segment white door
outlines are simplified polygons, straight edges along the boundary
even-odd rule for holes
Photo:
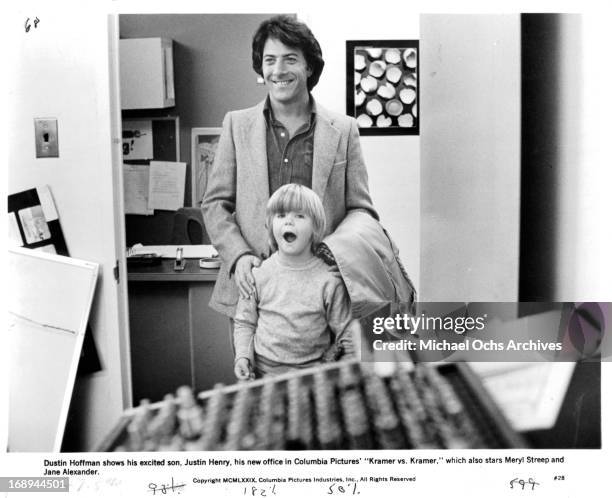
[[[68,422],[75,428],[79,449],[93,449],[110,430],[131,400],[125,267],[123,215],[117,62],[118,29],[116,16],[108,16],[105,4],[75,4],[64,7],[43,3],[36,7],[15,5],[9,16],[12,21],[6,23],[11,46],[7,51],[9,132],[8,139],[8,193],[15,193],[41,185],[48,185],[53,196],[70,256],[100,264],[100,271],[89,321],[103,368],[100,372],[78,378],[73,395],[74,419]],[[57,118],[58,128],[59,158],[35,158],[34,120],[41,117]],[[114,276],[118,263],[119,281]]]

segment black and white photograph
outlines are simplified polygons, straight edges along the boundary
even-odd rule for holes
[[[418,41],[364,40],[360,41],[347,41],[347,114],[356,118],[361,135],[410,134],[417,135],[419,131],[418,118]]]
[[[545,497],[598,491],[609,452],[609,363],[612,347],[607,329],[612,319],[609,175],[602,149],[601,15],[564,9],[532,14],[518,6],[502,13],[438,13],[421,5],[298,5],[201,5],[102,1],[91,6],[35,3],[12,6],[7,34],[16,41],[8,54],[8,272],[5,436],[0,437],[0,492],[46,488],[95,496],[277,496],[442,494],[460,486],[479,496],[537,492]],[[53,122],[52,155],[37,125]],[[92,352],[96,368],[83,368]]]

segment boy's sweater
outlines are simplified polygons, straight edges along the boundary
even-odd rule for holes
[[[234,339],[237,358],[246,357],[254,364],[253,351],[273,361],[286,364],[299,364],[319,360],[332,343],[340,341],[351,318],[350,305],[347,292],[341,279],[333,274],[325,263],[316,257],[299,266],[289,266],[279,261],[277,252],[252,271],[257,294],[249,299],[239,299],[235,317]]]

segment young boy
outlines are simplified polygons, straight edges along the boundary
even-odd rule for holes
[[[248,298],[240,298],[236,309],[234,335],[235,351],[235,374],[239,381],[270,374],[278,374],[297,368],[305,368],[334,357],[334,352],[349,346],[350,334],[347,329],[351,319],[350,303],[344,283],[314,253],[325,232],[325,213],[319,197],[309,188],[295,184],[288,184],[279,188],[271,197],[266,208],[266,225],[271,246],[275,252],[257,268],[253,269],[256,292]]]

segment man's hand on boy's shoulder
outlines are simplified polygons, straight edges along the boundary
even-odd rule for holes
[[[262,263],[261,259],[251,254],[243,254],[238,260],[235,265],[234,272],[234,278],[239,290],[240,296],[245,299],[249,299],[251,295],[253,295],[255,291],[255,281],[252,272],[253,267],[259,267]]]
[[[328,266],[328,272],[330,273],[334,276],[340,279],[342,279],[342,276],[338,266],[336,265],[332,265]]]

